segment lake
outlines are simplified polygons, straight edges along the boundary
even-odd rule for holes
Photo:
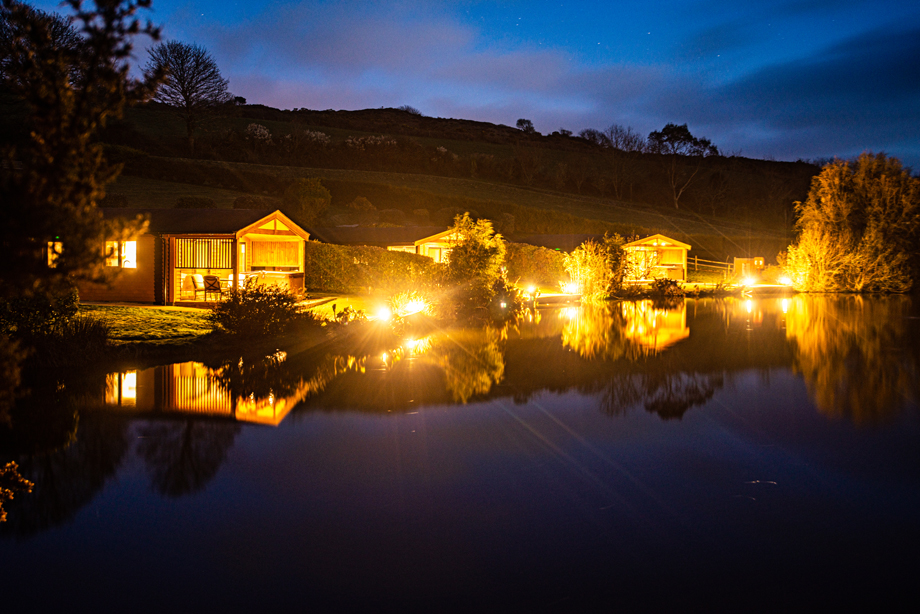
[[[33,383],[33,394],[15,410],[13,429],[0,428],[0,461],[16,460],[35,489],[5,505],[9,518],[0,528],[4,612],[47,611],[73,608],[134,611],[351,610],[603,609],[706,611],[812,610],[843,606],[915,611],[920,602],[914,583],[920,570],[920,305],[909,297],[800,296],[784,298],[626,302],[538,311],[506,330],[408,331],[399,344],[382,347],[373,335],[305,351],[236,359],[220,365],[189,363],[95,375],[67,373]]]

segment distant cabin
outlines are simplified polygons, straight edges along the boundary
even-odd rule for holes
[[[142,214],[149,218],[148,230],[132,241],[109,241],[99,247],[107,254],[106,266],[117,270],[110,285],[83,282],[79,287],[80,299],[85,302],[132,302],[171,305],[206,306],[222,299],[224,293],[252,278],[298,292],[304,289],[304,245],[310,235],[280,211],[229,209],[158,209],[100,208],[105,219],[123,218],[131,220]]]
[[[633,271],[638,271],[639,275],[627,281],[646,281],[662,278],[680,281],[687,281],[687,254],[691,246],[660,234],[656,234],[626,244],[622,247],[626,252],[629,265]]]
[[[312,233],[313,239],[327,243],[343,245],[360,245],[381,247],[391,251],[401,251],[429,257],[439,263],[445,262],[452,246],[451,241],[455,239],[451,230],[444,227],[362,227],[341,226],[337,227],[313,228]]]

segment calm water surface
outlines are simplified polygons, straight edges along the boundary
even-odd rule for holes
[[[400,347],[379,347],[371,338],[343,346],[208,365],[190,363],[96,376],[62,374],[15,410],[13,429],[0,430],[0,461],[16,460],[36,486],[7,505],[9,520],[0,527],[4,612],[123,608],[127,611],[366,610],[389,606],[432,611],[494,608],[567,610],[586,605],[627,610],[809,610],[844,605],[915,611],[920,602],[915,584],[920,565],[920,372],[920,308],[908,298],[798,297],[783,299],[627,303],[539,312],[515,328],[407,335]]]

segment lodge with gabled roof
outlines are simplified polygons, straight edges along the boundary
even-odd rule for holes
[[[304,243],[310,238],[308,233],[280,211],[229,209],[155,209],[101,208],[104,218],[135,218],[140,214],[150,219],[147,231],[132,241],[106,241],[106,266],[119,269],[110,284],[83,283],[79,287],[80,299],[86,302],[134,302],[192,306],[212,304],[222,298],[224,293],[255,276],[263,283],[275,284],[296,291],[303,291],[304,269]]]

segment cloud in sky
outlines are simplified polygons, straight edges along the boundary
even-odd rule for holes
[[[920,169],[920,97],[920,8],[895,0],[784,0],[743,5],[725,0],[676,0],[567,3],[544,0],[497,3],[468,0],[434,3],[419,0],[367,1],[218,2],[210,0],[154,0],[154,19],[164,24],[164,37],[202,44],[214,54],[234,93],[258,103],[285,108],[355,109],[411,104],[427,114],[513,124],[519,116],[532,119],[538,130],[602,128],[616,121],[646,134],[667,122],[688,123],[695,134],[707,136],[728,152],[783,158],[854,155],[864,150],[885,151]]]

